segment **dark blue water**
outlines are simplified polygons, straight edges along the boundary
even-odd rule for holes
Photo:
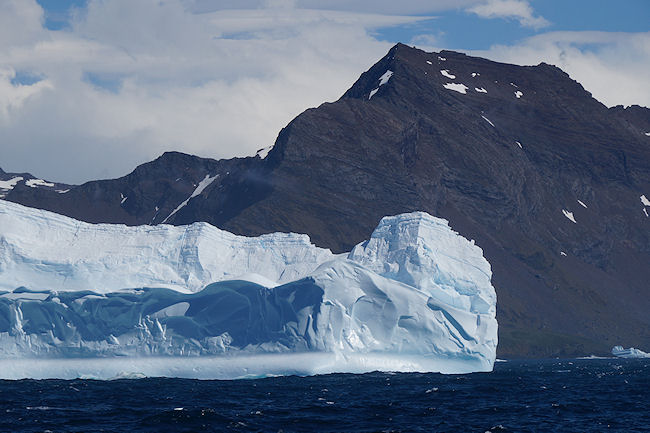
[[[133,380],[101,381],[84,380],[0,381],[0,431],[51,432],[82,432],[95,431],[118,432],[284,431],[369,432],[393,431],[448,432],[576,432],[595,431],[650,432],[650,360],[550,360],[497,363],[493,372],[464,375],[370,373],[363,375],[339,374],[311,377],[285,377],[232,381],[207,381],[157,378]]]

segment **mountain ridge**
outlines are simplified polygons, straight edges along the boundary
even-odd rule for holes
[[[640,196],[650,196],[650,110],[642,107],[606,107],[561,69],[544,63],[536,66],[507,65],[448,51],[430,54],[398,43],[387,55],[362,75],[338,101],[304,111],[281,130],[273,148],[264,159],[255,157],[216,161],[169,152],[120,179],[85,184],[65,194],[16,187],[7,194],[7,200],[48,209],[90,222],[159,223],[185,224],[202,220],[238,234],[255,235],[276,231],[306,232],[317,245],[342,252],[366,237],[382,216],[421,210],[446,219],[454,230],[479,243],[492,266],[497,293],[500,330],[499,356],[556,356],[606,353],[614,344],[650,346],[648,286],[650,255],[647,209]]]

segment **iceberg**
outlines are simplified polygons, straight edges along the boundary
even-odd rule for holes
[[[93,224],[0,200],[0,378],[97,378],[163,376],[221,379],[286,374],[308,375],[334,372],[403,371],[462,373],[493,370],[497,343],[496,294],[490,282],[491,269],[480,248],[451,229],[447,221],[419,211],[383,218],[368,240],[355,246],[350,253],[339,254],[314,246],[306,235],[277,233],[253,237],[237,236],[202,222],[186,226],[136,226]]]
[[[626,349],[622,346],[618,345],[612,348],[611,353],[615,356],[621,358],[650,358],[650,354],[642,351],[633,347]]]

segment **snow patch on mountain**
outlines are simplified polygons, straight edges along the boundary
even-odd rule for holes
[[[461,83],[447,83],[442,86],[445,88],[462,94],[466,94],[468,87]]]
[[[440,70],[440,73],[444,76],[452,80],[456,78],[456,76],[450,73],[449,70]]]
[[[219,175],[211,177],[208,173],[203,180],[197,185],[195,189],[190,196],[176,207],[162,222],[163,224],[167,222],[170,218],[186,205],[191,199],[197,196],[203,192]]]
[[[577,223],[572,212],[570,212],[564,209],[562,209],[562,212],[564,216],[574,223]]]
[[[385,84],[389,81],[393,74],[393,71],[388,70],[380,77],[379,82],[379,86],[381,86]]]
[[[8,180],[3,180],[5,181],[0,180],[0,198],[4,198],[10,190],[11,191],[17,184],[17,183],[23,180],[23,177],[19,176],[12,178]]]
[[[259,158],[264,159],[266,158],[273,147],[273,145],[260,149],[256,152],[256,156],[261,157]]]
[[[641,203],[642,201],[643,206],[650,206],[650,201],[645,195],[641,195],[640,197]]]
[[[369,95],[369,100],[376,94],[380,87],[388,82],[393,75],[393,71],[389,70],[388,70],[379,78],[379,82],[378,87],[372,90]]]
[[[39,186],[48,187],[54,187],[55,185],[54,183],[46,182],[45,180],[39,179],[30,179],[25,182],[25,184],[29,187],[35,188]]]
[[[495,126],[488,118],[483,115],[480,116],[493,127],[495,127]]]
[[[16,184],[22,180],[23,180],[23,177],[19,176],[4,181],[0,181],[0,189],[4,189],[8,190],[13,189],[16,185]]]

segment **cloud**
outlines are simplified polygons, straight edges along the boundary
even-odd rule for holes
[[[579,82],[598,100],[608,106],[637,104],[650,107],[650,81],[646,78],[650,67],[650,33],[622,33],[586,31],[584,32],[551,32],[534,36],[514,45],[500,45],[492,47],[488,50],[472,53],[500,61],[524,65],[532,65],[544,62],[558,66]]]
[[[43,10],[32,0],[16,0],[2,10],[0,21],[11,27],[8,35],[21,35],[21,28],[29,29],[25,36],[0,39],[0,165],[9,171],[28,171],[55,181],[79,182],[95,178],[120,176],[169,149],[217,158],[251,155],[258,149],[272,144],[281,128],[304,109],[337,99],[365,70],[386,53],[392,44],[375,40],[369,33],[375,28],[416,22],[428,17],[394,16],[369,13],[296,9],[290,4],[273,4],[270,8],[192,13],[183,1],[131,0],[90,1],[87,8],[76,11],[67,31],[49,31],[43,27]],[[15,83],[15,74],[30,74],[44,79],[30,85]]]
[[[0,44],[7,46],[34,42],[43,36],[42,22],[44,21],[44,15],[43,11],[34,1],[14,0],[3,0],[0,4]]]
[[[441,33],[442,34],[437,35],[428,33],[426,34],[422,34],[416,35],[410,39],[410,44],[426,51],[435,51],[440,44],[440,38],[445,35]]]
[[[271,6],[280,7],[292,6],[297,8],[325,10],[332,10],[352,12],[397,15],[427,14],[465,8],[482,2],[485,0],[404,0],[397,2],[393,0],[357,0],[353,1],[347,0],[184,0],[185,6],[195,12],[207,12],[228,9],[245,9],[262,8]]]
[[[258,149],[272,144],[281,128],[307,108],[337,99],[361,74],[386,53],[392,44],[374,39],[375,29],[430,21],[431,16],[390,15],[397,10],[404,14],[429,14],[445,10],[485,5],[486,1],[338,1],[301,0],[270,3],[264,0],[137,0],[90,0],[87,8],[76,10],[64,32],[44,29],[44,13],[35,0],[0,0],[0,165],[5,171],[28,171],[51,180],[75,183],[97,178],[119,176],[170,149],[216,158],[252,155]],[[553,32],[542,34],[513,45],[496,46],[476,54],[497,60],[520,64],[554,63],[564,69],[607,105],[640,103],[650,107],[650,84],[646,78],[650,56],[648,33]],[[445,36],[434,28],[423,31],[410,42],[431,47]]]
[[[547,26],[551,24],[544,18],[540,16],[534,16],[534,12],[528,1],[522,0],[487,0],[486,2],[470,7],[466,10],[481,17],[490,19],[497,18],[515,19],[523,26],[539,29]]]
[[[26,85],[15,82],[16,72],[11,69],[0,69],[0,120],[8,121],[15,111],[19,111],[27,100],[37,95],[47,89],[54,88],[49,80],[39,80],[32,84]]]

